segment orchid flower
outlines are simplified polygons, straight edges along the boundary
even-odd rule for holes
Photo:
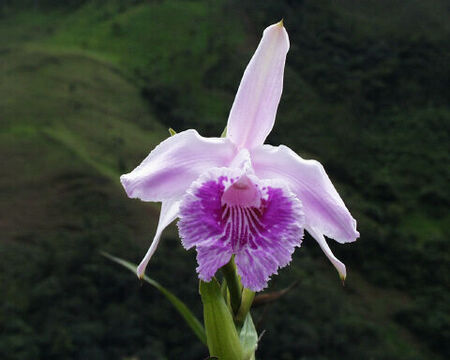
[[[162,202],[160,218],[152,244],[137,270],[139,278],[143,276],[146,266],[157,248],[163,230],[178,217],[178,227],[183,246],[187,249],[195,248],[197,252],[197,271],[200,279],[209,282],[218,270],[233,258],[243,286],[254,291],[259,291],[266,287],[271,275],[276,274],[278,269],[288,264],[295,249],[301,245],[304,230],[309,232],[338,271],[343,280],[346,276],[346,266],[335,257],[326,242],[325,235],[341,243],[354,242],[359,236],[355,221],[341,199],[321,164],[313,160],[305,160],[285,145],[275,146],[263,144],[272,129],[282,91],[285,60],[290,45],[288,35],[281,21],[266,28],[257,49],[246,68],[228,118],[226,138],[204,138],[192,129],[175,134],[158,145],[139,166],[129,173],[121,176],[121,182],[130,198],[138,198],[144,201]]]

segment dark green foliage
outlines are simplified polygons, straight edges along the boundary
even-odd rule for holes
[[[27,244],[13,242],[1,244],[2,262],[0,266],[2,293],[6,298],[0,309],[1,328],[0,355],[1,359],[34,358],[57,359],[65,358],[84,359],[97,359],[120,358],[124,356],[146,358],[151,354],[152,358],[161,359],[182,357],[201,358],[205,350],[201,345],[193,346],[188,350],[178,343],[198,343],[185,324],[179,325],[180,319],[176,313],[158,293],[138,282],[133,275],[112,264],[100,255],[101,250],[115,251],[124,257],[137,259],[140,255],[133,240],[133,232],[123,223],[130,223],[128,209],[106,192],[84,187],[81,192],[65,200],[58,209],[67,213],[64,209],[70,201],[71,211],[84,225],[82,230],[74,231],[61,229],[43,237],[37,236],[27,240]],[[191,272],[179,267],[174,263],[170,270],[181,274],[174,282],[181,281],[185,285],[177,290],[195,299],[197,282],[192,275],[193,263],[189,264]],[[182,258],[186,255],[178,247],[174,252],[175,241],[167,239],[166,244],[161,250],[161,255],[173,259]],[[175,287],[172,273],[162,269],[159,278],[170,286]],[[170,338],[162,338],[160,334],[170,334]],[[109,184],[102,184],[103,188],[111,188]],[[153,266],[158,267],[158,260]]]
[[[97,252],[103,250],[135,262],[144,254],[157,219],[157,209],[128,200],[118,185],[118,174],[132,169],[167,133],[165,128],[172,127],[177,131],[196,126],[203,135],[218,136],[222,131],[241,75],[264,27],[283,18],[291,39],[284,90],[276,125],[268,141],[289,145],[305,157],[320,159],[357,221],[362,239],[347,247],[329,243],[336,255],[347,264],[349,275],[346,286],[342,287],[334,270],[309,236],[295,255],[292,265],[271,281],[272,289],[280,289],[299,279],[301,284],[272,306],[255,310],[254,319],[259,331],[267,329],[257,353],[259,359],[445,359],[450,356],[449,229],[449,206],[450,64],[448,8],[446,1],[354,0],[253,1],[114,1],[100,1],[38,2],[40,10],[29,10],[31,2],[1,2],[0,43],[0,156],[3,171],[0,180],[0,257],[0,359],[107,359],[202,359],[207,353],[167,302],[151,288],[140,285],[132,275],[102,258]],[[200,314],[194,255],[183,251],[172,228],[149,266],[152,277],[180,296]]]

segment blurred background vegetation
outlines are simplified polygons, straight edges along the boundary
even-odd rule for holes
[[[257,354],[259,359],[387,359],[450,359],[449,137],[450,127],[450,3],[446,0],[361,0],[201,1],[161,0],[157,1],[1,0],[0,7],[0,359],[204,359],[208,353],[161,295],[98,253],[103,250],[138,263],[151,240],[158,216],[158,205],[128,200],[118,181],[119,175],[134,168],[155,145],[168,136],[167,129],[197,128],[204,136],[217,136],[222,131],[242,73],[265,27],[283,18],[292,42],[285,75],[285,87],[274,131],[268,142],[287,144],[304,157],[320,159],[358,223],[361,238],[351,246],[329,243],[336,255],[346,263],[349,274],[345,287],[314,241],[307,237],[290,265],[269,283],[273,291],[300,281],[290,293],[272,305],[254,310],[259,331],[266,330]],[[147,272],[182,298],[201,316],[193,252],[182,250],[174,225],[167,232]]]

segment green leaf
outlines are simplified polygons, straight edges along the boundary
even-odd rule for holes
[[[258,337],[257,332],[251,317],[250,313],[247,313],[243,326],[241,329],[239,337],[243,348],[244,354],[243,360],[250,360],[255,359],[255,353],[257,346],[258,341]]]
[[[157,282],[145,275],[144,274],[143,280],[151,285],[160,291],[171,303],[188,324],[199,339],[203,344],[207,344],[205,331],[201,323],[183,302],[176,296]],[[125,260],[116,257],[104,252],[101,252],[102,255],[115,262],[123,266],[131,271],[136,275],[137,266]]]
[[[211,357],[216,357],[221,360],[243,360],[243,351],[232,316],[222,294],[221,287],[215,278],[207,283],[200,280],[200,294],[202,299],[204,311],[204,318],[208,347]]]

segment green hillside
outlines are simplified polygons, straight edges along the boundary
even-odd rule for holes
[[[285,88],[275,129],[268,140],[274,144],[285,143],[304,156],[321,160],[359,224],[361,240],[348,246],[329,245],[347,265],[349,276],[343,288],[334,270],[309,236],[295,255],[292,264],[271,281],[271,290],[281,289],[299,280],[299,284],[278,302],[254,311],[259,330],[266,330],[257,354],[259,359],[445,359],[450,355],[449,230],[449,175],[450,89],[448,4],[444,1],[379,2],[343,0],[342,4],[330,0],[290,2],[186,1],[69,1],[64,3],[49,1],[0,2],[0,157],[3,170],[0,177],[0,335],[0,359],[203,359],[207,353],[159,293],[139,283],[135,277],[99,256],[101,249],[138,263],[150,241],[158,216],[158,206],[128,199],[121,188],[117,176],[134,168],[153,147],[168,136],[167,127],[179,130],[195,127],[204,135],[217,135],[223,129],[239,80],[264,27],[283,17],[292,42],[287,62]],[[173,226],[167,233],[148,270],[151,275],[180,296],[200,314],[194,253],[182,250]]]

